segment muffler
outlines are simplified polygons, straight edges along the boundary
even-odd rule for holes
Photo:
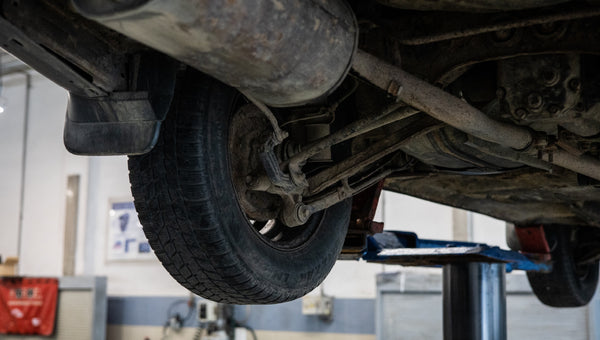
[[[352,10],[344,0],[126,0],[112,1],[90,0],[72,0],[77,11],[83,15],[191,66],[269,105],[282,107],[304,104],[327,95],[340,84],[351,67],[353,55],[357,47],[357,22]]]

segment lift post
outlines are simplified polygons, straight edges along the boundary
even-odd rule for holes
[[[464,339],[481,340],[505,340],[507,335],[506,326],[506,273],[515,270],[538,271],[548,271],[552,269],[549,262],[541,262],[530,258],[518,252],[510,251],[477,243],[419,239],[415,233],[394,231],[369,236],[366,250],[361,257],[369,262],[410,266],[443,266],[443,332],[445,340],[460,340]]]
[[[469,339],[482,339],[499,340],[506,339],[506,308],[505,265],[501,263],[467,262],[443,265],[443,325],[444,339],[450,340]]]

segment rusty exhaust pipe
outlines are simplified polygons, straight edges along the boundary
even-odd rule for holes
[[[394,94],[401,101],[457,129],[483,140],[520,151],[524,151],[535,143],[534,137],[528,129],[521,127],[493,120],[476,108],[456,97],[414,76],[363,51],[358,51],[355,60],[353,68],[363,77],[381,89],[386,90],[395,89]],[[576,156],[562,150],[557,150],[548,153],[554,156],[549,157],[547,163],[559,166],[595,179],[600,181],[600,160],[587,156]],[[527,161],[522,164],[538,167],[544,164],[535,165]]]
[[[352,10],[344,0],[235,0],[221,1],[199,0],[127,0],[111,1],[89,0],[72,0],[74,6],[78,12],[85,16],[185,63],[269,105],[282,107],[304,104],[325,96],[335,89],[345,77],[352,64],[352,59],[357,47],[357,22]]]

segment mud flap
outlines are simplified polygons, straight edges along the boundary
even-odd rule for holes
[[[133,59],[130,79],[136,79],[130,87],[134,91],[120,92],[114,92],[106,96],[98,97],[89,97],[70,93],[64,132],[64,143],[67,149],[72,153],[80,155],[132,155],[146,153],[152,149],[158,138],[161,123],[165,118],[174,94],[175,81],[179,63],[163,55],[153,53]]]

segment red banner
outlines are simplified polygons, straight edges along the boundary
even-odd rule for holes
[[[0,278],[0,334],[39,335],[48,336],[53,334],[55,322],[58,292],[58,280],[46,278],[29,278],[11,277],[9,278]]]

